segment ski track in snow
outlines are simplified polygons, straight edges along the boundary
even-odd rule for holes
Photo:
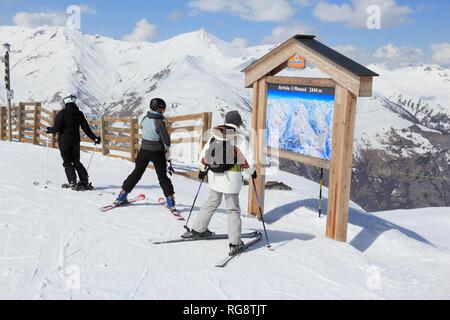
[[[0,142],[0,165],[2,173],[0,180],[0,194],[6,194],[0,212],[0,298],[7,299],[242,299],[391,299],[450,298],[450,260],[448,232],[450,225],[449,208],[420,209],[366,214],[354,203],[350,212],[349,241],[346,245],[324,238],[326,219],[318,219],[315,205],[318,193],[318,184],[283,172],[269,179],[279,179],[294,188],[293,192],[267,191],[267,228],[274,251],[267,250],[265,238],[247,252],[236,258],[224,269],[216,269],[213,264],[227,255],[228,244],[226,240],[153,246],[147,239],[181,235],[185,222],[179,222],[155,201],[161,194],[154,172],[148,171],[132,195],[145,193],[148,199],[136,206],[119,208],[105,214],[98,209],[112,201],[123,180],[132,170],[134,164],[98,156],[93,163],[90,174],[94,184],[101,189],[102,197],[97,192],[81,193],[56,189],[65,179],[58,150],[50,150],[49,167],[49,180],[53,181],[49,190],[32,184],[42,176],[44,148],[25,144]],[[173,179],[177,195],[177,202],[181,208],[189,208],[199,183],[176,175]],[[226,232],[226,216],[222,208],[212,219],[211,229],[219,233]],[[244,231],[263,230],[260,221],[243,217]],[[201,193],[192,216],[194,220],[201,205],[209,193],[206,184]],[[241,207],[246,209],[248,188],[244,188],[241,197]],[[87,162],[90,154],[82,153],[82,161]],[[80,272],[73,283],[72,270]],[[34,166],[27,165],[30,158],[36,159]]]

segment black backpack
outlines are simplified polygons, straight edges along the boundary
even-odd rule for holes
[[[230,141],[228,140],[221,141],[214,138],[212,138],[210,142],[209,148],[207,150],[205,155],[207,164],[212,172],[217,173],[224,173],[232,169],[237,163],[237,156],[236,147],[232,146]]]

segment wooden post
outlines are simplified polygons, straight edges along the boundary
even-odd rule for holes
[[[52,126],[55,126],[56,118],[58,112],[55,110],[53,110],[52,113]],[[51,145],[52,148],[56,148],[56,134],[52,134]],[[39,105],[40,107],[40,104]]]
[[[33,123],[33,137],[32,141],[33,145],[37,145],[38,143],[37,137],[38,135],[38,131],[40,127],[39,124],[40,121],[39,120],[38,113],[39,115],[39,104],[37,103],[34,104]]]
[[[252,125],[252,136],[251,147],[253,151],[256,163],[256,169],[258,176],[256,183],[256,188],[259,198],[262,212],[264,212],[265,186],[265,154],[264,150],[265,146],[266,113],[267,107],[267,86],[266,79],[262,78],[253,85],[253,102]],[[251,179],[249,186],[249,201],[248,214],[261,218],[259,210],[256,196],[254,192],[253,182]]]
[[[355,124],[357,97],[342,86],[336,85],[335,107],[333,125],[332,157],[330,168],[330,180],[328,201],[327,224],[326,236],[332,239],[343,242],[347,242],[348,215],[349,207],[352,171],[353,147]]]
[[[200,157],[200,155],[208,140],[209,131],[210,131],[212,124],[212,112],[206,112],[202,114],[202,127],[199,145],[199,150],[198,157]]]
[[[5,133],[6,127],[5,129],[4,122],[6,122],[6,113],[5,115],[6,108],[4,107],[0,107],[0,140],[3,140],[3,137]]]
[[[22,140],[22,130],[23,132],[22,122],[24,107],[23,103],[19,103],[18,107],[17,108],[17,121],[18,137],[18,141],[21,142]]]
[[[101,131],[102,149],[102,154],[105,156],[109,154],[109,150],[107,148],[107,143],[105,137],[107,133],[106,125],[106,121],[105,121],[104,117],[101,117]]]
[[[136,127],[138,123],[138,120],[134,118],[130,117],[131,133],[131,138],[130,157],[130,161],[133,162],[135,161],[136,157],[136,148],[138,134],[137,136],[136,132]]]

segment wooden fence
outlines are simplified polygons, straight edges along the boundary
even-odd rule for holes
[[[101,152],[105,156],[122,159],[134,162],[138,152],[142,135],[138,119],[131,117],[113,117],[105,116],[98,120],[89,120],[93,132],[102,138],[102,147],[95,147],[90,139],[81,132],[82,140],[81,150]],[[40,103],[20,103],[11,108],[12,120],[12,140],[21,142],[30,143],[37,145],[48,145],[53,148],[57,148],[57,140],[52,134],[47,141],[46,128],[54,125],[54,121],[57,111],[50,111],[43,108]],[[212,113],[200,113],[166,118],[166,123],[173,145],[185,143],[193,144],[198,143],[198,154],[207,142],[207,134],[211,128],[212,120]],[[9,129],[6,107],[0,107],[0,140],[9,140]],[[196,173],[188,172],[177,172],[186,176],[192,176]]]

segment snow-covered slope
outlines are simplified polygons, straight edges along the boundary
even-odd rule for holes
[[[58,150],[50,150],[49,165],[49,179],[53,182],[47,190],[34,186],[32,182],[44,180],[46,148],[16,143],[0,142],[0,192],[2,199],[0,214],[0,298],[7,299],[254,299],[446,299],[450,298],[450,243],[448,233],[450,225],[449,208],[440,208],[372,214],[365,212],[353,203],[350,214],[349,244],[337,243],[324,237],[325,219],[319,219],[316,211],[317,203],[318,185],[298,176],[282,173],[270,179],[281,179],[292,187],[293,191],[268,191],[266,201],[268,230],[275,252],[269,252],[263,242],[231,263],[224,269],[217,269],[212,265],[227,253],[227,241],[176,244],[164,246],[152,246],[147,239],[183,233],[183,223],[177,221],[163,208],[156,203],[156,198],[161,194],[154,172],[148,171],[133,194],[145,193],[150,201],[141,204],[115,210],[107,214],[101,214],[98,208],[112,201],[122,182],[133,168],[132,163],[96,155],[89,172],[100,192],[82,193],[60,190],[56,186],[63,182],[64,175]],[[179,208],[187,216],[197,182],[176,176],[174,180]],[[222,208],[213,219],[212,229],[219,232],[226,230],[226,216]],[[262,225],[254,219],[244,217],[243,226],[245,230],[262,230]],[[241,207],[247,208],[246,189],[241,194]],[[202,204],[207,194],[207,187],[200,194],[198,205]],[[89,153],[82,153],[83,162],[89,161]]]

